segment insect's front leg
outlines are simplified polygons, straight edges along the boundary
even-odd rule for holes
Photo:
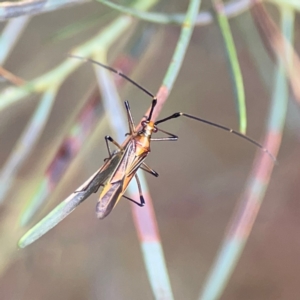
[[[135,132],[135,127],[133,118],[131,112],[130,108],[129,103],[130,102],[126,101],[124,102],[127,114],[128,123],[129,129],[129,133],[126,133],[125,136],[130,135],[130,136],[134,134]]]
[[[110,149],[108,141],[109,142],[110,142],[114,144],[117,148],[121,150],[123,149],[112,137],[107,135],[106,137],[105,135],[105,140],[109,156],[109,158],[105,158],[104,161],[106,161],[112,157],[111,149]]]
[[[151,138],[151,141],[176,141],[178,140],[178,136],[168,132],[161,129],[157,128],[157,131],[159,131],[164,133],[169,136],[165,137],[155,138]]]

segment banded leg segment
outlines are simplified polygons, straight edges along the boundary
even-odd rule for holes
[[[123,150],[123,149],[112,137],[107,135],[106,137],[105,135],[105,140],[109,156],[109,157],[104,159],[104,163],[105,162],[113,157],[112,156],[111,150],[109,146],[109,143],[107,142],[110,142],[114,144],[119,150]]]
[[[140,167],[141,169],[147,172],[156,177],[160,176],[159,175],[156,171],[150,168],[147,164],[143,162],[141,166]]]
[[[135,132],[135,127],[133,118],[131,112],[130,108],[129,103],[130,102],[126,101],[124,102],[127,114],[128,123],[129,127],[129,133],[126,133],[125,136],[134,134]]]
[[[108,141],[112,143],[120,150],[124,149],[112,138],[113,137],[107,135],[106,137],[105,135],[105,140],[109,156],[110,159],[112,156],[111,149],[110,149]]]
[[[145,204],[145,202],[142,192],[140,181],[137,174],[135,174],[135,178],[137,183],[138,189],[139,190],[140,202],[134,200],[124,195],[123,196],[123,197],[141,207],[143,207]]]
[[[153,138],[151,138],[151,141],[176,141],[178,140],[178,136],[168,132],[161,129],[157,128],[157,132],[158,131],[162,132],[167,135],[167,137]]]

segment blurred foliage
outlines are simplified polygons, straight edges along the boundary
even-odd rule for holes
[[[245,0],[223,1],[219,0],[203,1],[197,15],[199,1],[169,1],[146,0],[128,1],[49,0],[44,2],[24,1],[0,1],[0,19],[4,20],[0,40],[1,83],[0,100],[1,147],[0,156],[0,244],[1,299],[153,299],[180,299],[195,299],[201,289],[199,299],[246,299],[246,294],[252,295],[253,299],[293,299],[293,295],[299,294],[299,286],[288,277],[298,278],[300,271],[297,261],[298,216],[300,212],[298,179],[300,75],[299,46],[299,15],[300,5],[298,0],[271,0],[262,2]],[[273,161],[261,150],[252,160],[248,144],[221,133],[217,136],[206,127],[187,121],[170,122],[166,130],[179,133],[181,142],[176,145],[164,145],[157,155],[150,162],[161,175],[160,181],[149,179],[149,190],[154,200],[155,215],[146,187],[148,217],[133,211],[133,219],[129,218],[128,203],[119,204],[112,217],[99,223],[93,216],[93,203],[84,205],[43,238],[24,250],[17,251],[17,241],[26,231],[98,169],[106,155],[105,143],[101,146],[103,136],[112,131],[113,136],[123,136],[127,131],[123,124],[117,134],[112,130],[123,117],[117,113],[119,104],[114,104],[110,113],[105,105],[103,81],[99,91],[89,65],[67,57],[68,53],[101,59],[122,70],[150,90],[158,90],[159,105],[155,117],[161,112],[165,116],[180,110],[231,126],[258,139],[262,135],[261,142],[273,155],[278,156],[282,138],[284,142],[270,188],[266,193],[273,169]],[[128,84],[120,92],[128,97],[139,120],[145,113],[147,104],[140,92]],[[246,252],[241,255],[261,207],[261,211]],[[219,252],[215,255],[225,227],[226,231]],[[134,221],[140,240],[139,245],[134,230]],[[125,82],[114,78],[118,87]],[[143,225],[149,232],[143,236]],[[260,207],[266,195],[265,206]],[[286,116],[288,126],[284,131]],[[145,263],[143,268],[141,252]]]

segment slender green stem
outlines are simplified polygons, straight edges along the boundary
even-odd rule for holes
[[[144,12],[114,3],[110,1],[106,0],[95,0],[111,8],[130,15],[142,20],[149,22],[157,23],[162,24],[171,24],[182,25],[184,22],[185,14],[178,13],[172,14],[168,14],[153,12]],[[246,0],[233,0],[233,1],[226,3],[224,10],[227,17],[233,17],[247,10],[252,7],[254,1]],[[200,12],[197,16],[195,24],[198,25],[206,25],[211,23],[214,21],[214,17],[210,11],[203,11],[205,12]]]
[[[22,0],[18,1],[5,1],[4,3],[0,3],[0,22],[8,19],[26,15],[33,15],[51,11],[59,9],[64,7],[68,7],[77,4],[81,4],[85,3],[90,0],[46,0],[42,1],[38,0],[34,1],[35,0]]]
[[[167,72],[165,76],[163,81],[163,85],[167,87],[170,90],[173,86],[177,77],[183,61],[186,53],[195,24],[196,18],[201,4],[201,0],[191,0],[188,9],[181,31],[179,39],[177,44],[170,64]]]
[[[21,17],[17,18],[8,21],[3,30],[0,37],[0,64],[3,65],[10,53],[10,52],[20,37],[23,31],[26,27],[30,20],[30,17],[26,16]]]
[[[159,114],[174,84],[177,77],[185,56],[191,37],[194,28],[197,15],[201,4],[201,0],[191,0],[189,4],[185,19],[182,25],[181,32],[175,49],[169,66],[167,71],[164,77],[162,85],[158,91],[157,96],[158,102],[153,114],[153,120],[155,120]],[[149,115],[149,109],[147,113]]]
[[[242,253],[262,203],[273,169],[273,162],[263,154],[258,154],[253,164],[253,168],[250,174],[245,190],[242,194],[238,209],[232,219],[222,245],[207,280],[204,285],[199,300],[219,300],[221,296]],[[273,82],[274,86],[271,107],[268,118],[267,133],[265,137],[265,144],[276,156],[279,150],[286,116],[288,97],[288,83],[284,71],[284,65],[280,56],[277,56],[277,67]],[[286,38],[291,41],[294,29],[294,12],[286,8],[282,10],[282,30]],[[292,56],[287,47],[285,54],[289,62]]]
[[[236,50],[233,38],[228,20],[224,12],[224,5],[222,0],[212,0],[215,7],[217,21],[222,34],[225,46],[231,73],[232,82],[235,96],[236,109],[237,109],[239,121],[239,131],[245,134],[247,126],[247,119],[245,97],[243,79]]]
[[[259,2],[255,6],[252,11],[255,21],[261,32],[261,34],[271,54],[275,54],[276,56],[281,58],[292,89],[295,97],[294,98],[300,106],[300,59],[297,53],[292,46],[282,34],[273,20],[267,12],[264,6]],[[287,61],[286,49],[288,49],[289,55],[293,56],[292,57],[292,65],[288,59]],[[292,9],[288,6],[284,6],[280,9]]]
[[[146,179],[143,173],[139,172],[138,174],[139,178],[147,205],[142,209],[132,204],[132,211],[135,223],[135,225],[141,248],[148,277],[155,299],[163,299],[174,300],[162,247],[158,231],[157,222],[153,207],[151,196],[147,184]],[[128,122],[125,114],[125,110],[111,76],[108,75],[106,70],[95,65],[95,70],[99,87],[101,92],[105,111],[112,118],[109,118],[112,131],[117,141],[124,139],[124,129],[128,127]],[[138,199],[139,195],[139,192],[135,184],[130,184],[127,191],[132,199]],[[96,59],[106,64],[106,53],[102,53],[94,57]],[[151,243],[149,245],[149,239],[151,239]]]
[[[0,205],[3,201],[13,183],[16,176],[26,160],[31,153],[32,149],[38,140],[43,131],[46,123],[50,115],[51,110],[53,106],[59,86],[53,86],[46,91],[41,98],[40,102],[23,132],[13,148],[10,155],[7,159],[5,163],[2,167],[0,174]]]

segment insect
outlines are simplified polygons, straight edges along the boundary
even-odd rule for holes
[[[127,80],[140,89],[152,98],[152,102],[149,115],[144,118],[141,123],[141,129],[137,130],[134,124],[128,100],[124,102],[127,114],[129,130],[127,139],[122,146],[115,141],[111,136],[105,136],[105,140],[109,156],[105,161],[103,166],[72,194],[67,198],[22,237],[19,242],[19,247],[23,248],[33,242],[56,225],[68,215],[82,202],[93,193],[98,192],[99,188],[102,187],[99,199],[96,206],[96,213],[98,218],[102,219],[110,213],[122,197],[127,199],[140,206],[144,206],[145,202],[137,172],[139,168],[158,178],[158,173],[152,169],[144,162],[150,151],[150,145],[151,141],[177,141],[178,136],[158,128],[158,125],[167,121],[180,117],[186,117],[230,132],[244,139],[260,148],[270,156],[275,162],[276,160],[269,151],[256,141],[232,129],[183,112],[177,112],[167,117],[154,122],[151,118],[158,100],[154,95],[124,74],[108,66],[102,64],[94,60],[71,55],[71,57],[81,59],[96,64],[117,74]],[[133,177],[135,178],[140,195],[139,200],[129,198],[124,194]],[[158,132],[165,134],[165,137],[151,137]],[[112,152],[110,148],[110,142],[118,149]]]

